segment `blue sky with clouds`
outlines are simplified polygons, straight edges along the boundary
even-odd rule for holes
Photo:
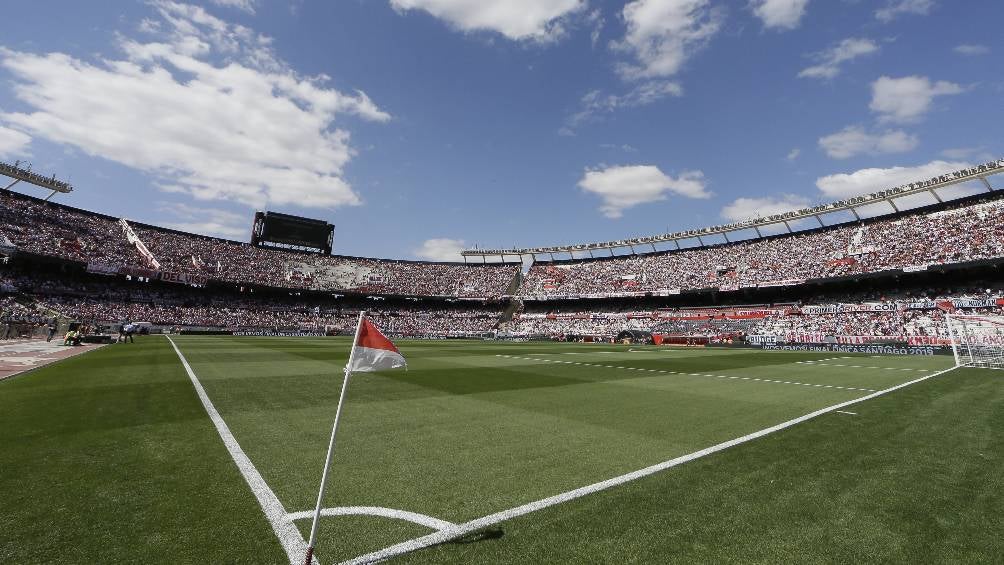
[[[145,222],[246,240],[255,208],[321,217],[336,224],[336,253],[385,257],[450,259],[460,246],[525,246],[605,240],[709,225],[885,188],[1004,155],[999,117],[1004,109],[1004,81],[997,62],[1004,50],[996,23],[1004,16],[1004,4],[991,0],[632,0],[357,0],[321,1],[221,0],[200,4],[155,0],[144,2],[87,3],[43,1],[5,6],[7,25],[0,51],[0,158],[30,160],[36,170],[69,178],[78,190],[57,201]]]

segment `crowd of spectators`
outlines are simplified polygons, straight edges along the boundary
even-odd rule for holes
[[[111,218],[58,206],[5,191],[0,191],[0,232],[20,250],[40,255],[48,255],[88,263],[96,262],[114,265],[135,266],[147,266],[132,244],[128,243],[117,220]]]
[[[44,298],[44,304],[70,318],[114,324],[125,320],[147,322],[157,326],[209,329],[298,331],[315,331],[333,333],[352,333],[358,319],[359,309],[324,308],[317,310],[307,305],[289,306],[255,300],[207,302],[198,304],[172,302],[164,299],[148,302],[137,302],[64,296]],[[498,322],[499,312],[489,310],[467,311],[433,308],[403,308],[367,310],[369,317],[387,333],[408,335],[484,333],[493,332]]]
[[[607,295],[640,292],[668,293],[707,288],[730,290],[760,286],[793,285],[801,281],[891,270],[921,270],[930,265],[1004,257],[1004,198],[994,197],[986,201],[962,203],[936,212],[921,212],[791,235],[646,255],[533,264],[517,293],[523,298],[544,298],[571,295]],[[470,264],[413,262],[324,255],[266,248],[132,223],[132,230],[164,273],[196,275],[200,278],[250,286],[410,296],[499,297],[509,293],[520,272],[521,264]],[[154,264],[128,241],[119,220],[0,190],[0,243],[7,239],[21,251],[83,262],[148,269]],[[574,327],[601,326],[604,322],[580,322]]]
[[[936,212],[922,213],[787,236],[656,254],[535,264],[524,279],[520,293],[524,296],[551,296],[687,290],[715,287],[725,290],[781,284],[796,284],[800,281],[890,270],[921,269],[928,265],[1004,257],[1004,199],[995,199],[987,202],[960,205]]]
[[[759,286],[794,285],[801,281],[892,270],[924,270],[928,265],[963,262],[1004,257],[1004,198],[977,202],[968,202],[934,212],[917,213],[791,235],[647,255],[533,264],[517,293],[523,298],[543,298],[570,295],[612,295],[630,293],[666,293],[705,288],[729,290]],[[411,296],[498,297],[509,293],[521,270],[521,264],[470,264],[411,262],[322,255],[257,247],[245,244],[135,224],[131,228],[156,262],[160,271],[249,286]],[[7,240],[21,251],[82,262],[150,269],[153,263],[129,242],[118,220],[48,203],[0,190],[0,242]],[[578,318],[559,322],[568,328],[597,331],[610,323],[602,320]],[[870,331],[882,332],[899,323],[878,320]],[[249,316],[244,311],[226,315],[241,323]],[[274,323],[293,323],[288,315],[275,316]],[[204,319],[203,313],[191,311],[186,319]],[[833,329],[835,322],[821,329]]]
[[[131,223],[130,227],[158,264],[157,270],[232,283],[283,288],[427,296],[494,297],[504,295],[520,270],[520,265],[427,263],[332,256],[274,249]],[[127,238],[119,220],[46,202],[7,191],[0,192],[0,243],[4,237],[20,251],[86,263],[151,269],[152,264]]]
[[[604,301],[587,309],[576,308],[577,301],[567,302],[565,311],[534,301],[520,303],[512,320],[500,324],[504,302],[397,299],[390,301],[290,292],[278,294],[203,289],[158,283],[129,282],[118,278],[41,276],[30,272],[0,270],[0,311],[4,320],[43,325],[56,312],[64,319],[98,325],[115,325],[126,321],[145,322],[164,327],[247,330],[299,330],[349,334],[354,329],[360,308],[364,308],[379,326],[393,335],[467,335],[497,333],[512,336],[592,336],[610,338],[625,330],[653,330],[668,335],[711,338],[724,335],[771,335],[783,341],[814,341],[828,336],[907,337],[946,338],[945,312],[955,310],[954,301],[983,304],[979,307],[958,306],[964,312],[1004,315],[1004,284],[982,281],[979,287],[862,291],[836,295],[821,294],[798,302],[737,306],[671,308],[635,301]],[[882,305],[874,311],[861,311],[861,306]]]
[[[32,307],[20,302],[13,296],[10,295],[0,296],[0,321],[36,324],[45,322],[46,318],[43,313]]]
[[[240,243],[134,225],[134,231],[160,263],[163,270],[195,274],[222,281],[286,288],[418,296],[496,297],[504,295],[521,268],[519,264],[498,265],[430,263],[334,256],[263,248]]]
[[[587,311],[555,311],[529,303],[528,309],[516,313],[512,320],[500,325],[501,334],[547,336],[584,335],[610,338],[625,330],[649,330],[668,335],[711,338],[724,335],[771,335],[782,341],[803,341],[822,340],[829,336],[854,336],[878,338],[949,338],[945,311],[954,311],[953,301],[997,299],[1004,296],[1004,288],[991,288],[932,289],[927,291],[846,294],[834,297],[822,295],[813,300],[802,303],[751,305],[741,307],[668,309],[642,311],[637,308],[598,308]],[[846,311],[830,313],[812,306],[834,304],[895,304],[894,308],[871,311]],[[958,311],[972,314],[1004,315],[1004,306],[999,304]],[[932,307],[910,308],[913,303],[924,303]],[[737,311],[748,314],[744,316],[736,316]]]
[[[131,283],[119,279],[46,277],[0,271],[0,286],[7,289],[0,303],[4,315],[17,314],[19,320],[25,319],[25,312],[36,312],[34,320],[44,322],[46,318],[36,310],[40,305],[48,312],[58,312],[64,319],[99,325],[116,325],[125,321],[148,322],[156,326],[213,329],[256,330],[298,330],[349,333],[354,330],[360,309],[364,307],[372,320],[389,333],[411,335],[447,335],[488,333],[496,329],[502,309],[501,303],[485,303],[478,301],[400,300],[398,304],[383,306],[387,302],[356,299],[349,301],[323,295],[308,298],[295,293],[286,295],[214,291],[163,284]],[[34,309],[23,305],[34,300]]]
[[[518,314],[511,320],[502,324],[499,329],[499,334],[531,336],[562,336],[579,335],[586,336],[613,337],[622,331],[630,329],[649,330],[654,323],[647,313],[631,318],[620,312],[574,312],[565,314]]]

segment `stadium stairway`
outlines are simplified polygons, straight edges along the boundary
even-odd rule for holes
[[[512,320],[516,312],[522,308],[523,304],[519,299],[513,298],[502,312],[499,319],[499,326]]]
[[[500,315],[498,325],[511,321],[514,315],[522,306],[522,302],[513,297]],[[522,284],[524,275],[524,271],[520,270],[516,274],[505,291],[505,295],[515,297],[519,290]]]
[[[506,296],[516,296],[522,284],[524,275],[524,271],[520,269],[516,274],[513,279],[508,286],[505,292]]]

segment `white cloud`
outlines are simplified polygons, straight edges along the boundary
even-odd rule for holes
[[[0,157],[6,157],[12,155],[24,155],[28,146],[31,141],[31,137],[19,131],[0,126]]]
[[[242,241],[247,241],[250,235],[251,216],[235,213],[225,210],[191,206],[181,203],[175,203],[159,202],[158,211],[174,216],[177,220],[163,224],[163,227],[199,234],[207,235]]]
[[[704,175],[701,171],[686,171],[674,178],[663,173],[658,167],[650,165],[637,165],[633,166],[617,166],[587,171],[577,185],[586,192],[598,195],[603,199],[603,205],[599,208],[607,218],[620,218],[624,210],[640,204],[665,200],[669,194],[675,194],[689,198],[710,198],[711,194],[706,191]]]
[[[886,153],[902,153],[914,149],[919,143],[917,136],[908,134],[902,130],[890,130],[880,133],[870,133],[860,126],[848,126],[839,132],[820,138],[818,142],[820,147],[826,152],[829,157],[837,159],[845,159],[861,154],[875,155]]]
[[[921,76],[910,76],[899,78],[883,76],[872,83],[873,96],[870,105],[872,111],[878,113],[882,121],[901,123],[908,123],[918,121],[929,111],[935,97],[962,93],[964,90],[960,85],[945,81],[932,82],[929,78]]]
[[[750,5],[754,13],[763,23],[766,28],[786,30],[794,29],[798,27],[805,13],[809,0],[751,0]]]
[[[934,6],[934,0],[888,0],[884,7],[876,11],[875,15],[880,21],[887,22],[891,21],[901,15],[927,15]]]
[[[101,60],[97,65],[60,53],[36,54],[0,49],[0,64],[14,76],[16,97],[32,108],[31,112],[2,114],[4,120],[34,135],[153,174],[161,186],[170,191],[187,193],[201,200],[222,199],[264,208],[268,203],[324,207],[358,204],[362,201],[343,176],[343,169],[355,153],[349,143],[349,131],[333,126],[337,115],[350,114],[378,122],[390,119],[362,91],[347,94],[325,86],[326,77],[303,78],[275,56],[270,39],[244,27],[223,22],[199,7],[158,0],[153,5],[167,28],[155,42],[145,43],[119,38],[126,60]]]
[[[645,79],[670,77],[676,74],[691,55],[704,46],[720,29],[723,16],[721,11],[710,6],[709,0],[634,0],[624,7],[622,16],[627,26],[627,32],[622,40],[613,44],[615,49],[630,54],[636,61],[631,64],[621,64],[618,69],[622,77],[628,79]]]
[[[453,262],[462,261],[461,251],[466,248],[466,244],[465,240],[445,238],[435,238],[424,241],[422,246],[414,251],[415,256],[421,259],[432,261],[444,261]]]
[[[256,11],[257,4],[257,0],[211,0],[215,5],[237,9],[253,15]]]
[[[605,149],[615,149],[630,153],[638,152],[637,148],[629,144],[620,144],[604,143],[599,146]]]
[[[925,180],[947,173],[971,167],[969,163],[958,161],[948,161],[936,160],[924,165],[909,167],[871,168],[862,169],[852,173],[828,175],[817,179],[816,185],[827,198],[836,200],[896,187],[916,181]]]
[[[963,147],[961,148],[951,148],[943,150],[940,154],[944,157],[955,160],[965,160],[974,159],[981,162],[985,162],[993,160],[994,156],[983,147]]]
[[[962,44],[955,47],[953,51],[959,54],[969,56],[975,56],[987,54],[990,52],[990,48],[984,45],[970,44]]]
[[[422,10],[465,32],[484,30],[497,32],[512,40],[554,41],[564,35],[564,20],[570,15],[586,7],[586,0],[390,0],[391,5],[396,11]]]
[[[799,148],[794,148],[787,154],[786,158],[787,160],[792,161],[796,160],[800,155],[801,151]]]
[[[633,0],[624,7],[621,16],[627,27],[625,35],[620,41],[611,41],[611,48],[630,57],[632,62],[621,61],[616,67],[621,79],[634,83],[632,89],[623,94],[610,94],[600,90],[591,91],[581,98],[578,111],[567,117],[559,132],[563,135],[574,135],[577,126],[622,108],[648,105],[671,96],[683,96],[683,86],[669,78],[676,74],[691,55],[705,45],[718,30],[722,19],[722,10],[711,8],[709,0]],[[595,10],[589,18],[602,20]],[[599,35],[593,34],[594,43]]]
[[[785,194],[778,197],[750,198],[739,198],[723,208],[721,212],[722,217],[731,221],[738,221],[758,217],[768,216],[784,212],[806,208],[812,203],[807,197],[791,194]]]
[[[658,80],[652,80],[641,83],[623,95],[605,94],[599,90],[594,90],[589,92],[581,98],[579,110],[567,118],[563,130],[570,135],[578,125],[589,122],[601,114],[610,113],[622,108],[638,107],[648,105],[670,96],[678,97],[683,95],[683,88],[677,83],[672,81]]]
[[[798,76],[804,78],[815,78],[832,79],[840,73],[840,64],[868,54],[874,53],[879,50],[879,46],[872,40],[860,38],[847,38],[825,51],[815,54],[814,57],[819,63],[799,71]]]
[[[592,27],[592,31],[590,33],[591,45],[595,48],[599,40],[606,22],[605,18],[602,17],[602,12],[598,9],[594,9],[585,18],[586,23]]]

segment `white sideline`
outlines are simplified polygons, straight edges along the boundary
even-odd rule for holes
[[[458,527],[453,523],[426,515],[402,510],[381,507],[359,506],[345,507],[325,508],[321,510],[321,516],[342,516],[367,515],[398,519],[422,525],[435,530],[443,530]],[[311,518],[314,513],[312,509],[288,514],[287,517],[291,520],[297,520]]]
[[[275,494],[264,480],[257,469],[244,452],[219,413],[214,406],[187,360],[170,336],[165,336],[171,344],[185,369],[202,403],[231,456],[259,503],[289,559],[291,565],[301,564],[307,551],[307,545],[301,534],[288,515],[286,510]],[[318,563],[315,557],[313,562]]]
[[[686,376],[699,376],[713,378],[738,380],[790,385],[867,392],[876,392],[875,389],[829,385],[814,383],[807,383],[792,381],[784,381],[764,378],[708,374],[688,373],[674,371],[620,366],[606,365],[555,360],[543,358],[535,358],[499,354],[495,357],[561,364],[566,364],[623,370],[629,370]]]
[[[862,397],[827,407],[759,431],[734,439],[636,471],[503,511],[463,523],[455,527],[393,545],[378,551],[362,555],[342,563],[346,565],[353,565],[377,562],[449,541],[498,523],[648,476],[653,474],[750,441],[787,428],[817,417],[897,390],[951,371],[958,367],[951,367]]]

